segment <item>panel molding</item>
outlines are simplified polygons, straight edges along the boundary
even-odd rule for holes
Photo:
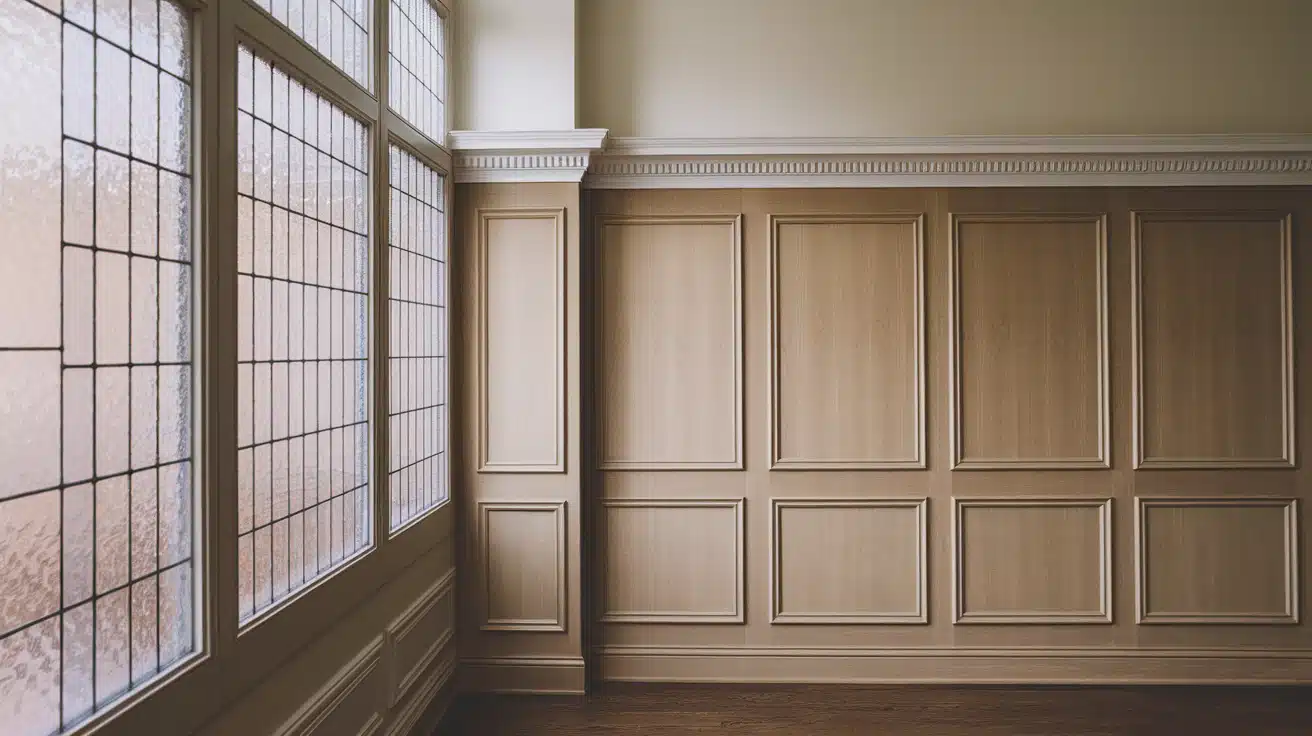
[[[1132,406],[1133,460],[1135,469],[1231,469],[1292,468],[1296,466],[1294,340],[1292,253],[1292,213],[1251,210],[1200,211],[1131,210],[1131,242]],[[1277,458],[1153,458],[1145,454],[1143,353],[1143,332],[1142,225],[1146,222],[1210,222],[1257,222],[1280,221],[1281,227],[1282,373],[1282,456]]]
[[[313,736],[333,714],[337,708],[369,680],[381,663],[384,649],[384,637],[378,636],[346,665],[335,673],[296,713],[276,731],[277,736]],[[358,736],[372,736],[382,727],[383,714],[375,706],[375,711],[358,732]]]
[[[914,647],[769,647],[608,645],[598,648],[601,678],[606,681],[724,683],[1012,684],[1220,684],[1235,685],[1312,683],[1312,649],[1023,647],[997,648],[936,646]]]
[[[436,639],[410,669],[403,673],[396,669],[396,653],[402,642],[420,621],[424,619],[443,598],[453,595],[456,569],[454,567],[429,588],[400,615],[389,624],[384,633],[387,651],[391,653],[392,664],[389,700],[389,707],[394,707],[408,696],[421,676],[425,673],[455,634],[455,621]]]
[[[941,187],[1197,186],[1312,185],[1312,135],[1123,135],[1005,136],[873,137],[611,138],[604,152],[591,158],[583,187],[598,189],[830,188]]]
[[[952,563],[952,606],[953,624],[1113,624],[1112,527],[1112,498],[1036,497],[1003,498],[952,498],[951,523]],[[1099,510],[1099,609],[1088,611],[994,611],[972,613],[964,610],[965,600],[965,567],[963,558],[965,539],[963,519],[964,511],[969,508],[1091,508]]]
[[[1293,498],[1192,496],[1186,497],[1136,497],[1134,550],[1135,554],[1135,574],[1136,624],[1238,624],[1295,625],[1300,622],[1300,589],[1298,500]],[[1285,520],[1284,558],[1285,566],[1285,611],[1276,615],[1266,612],[1215,614],[1181,612],[1153,613],[1149,610],[1149,588],[1147,532],[1147,510],[1153,507],[1283,508]]]
[[[686,508],[701,509],[724,508],[735,510],[735,549],[736,553],[735,570],[735,603],[733,611],[682,612],[674,611],[641,611],[605,610],[604,595],[599,621],[603,623],[674,623],[679,624],[714,623],[745,624],[745,498],[731,499],[603,499],[601,503],[603,515],[613,508],[636,508],[643,509]]]
[[[769,588],[771,624],[811,624],[828,625],[851,624],[928,624],[928,550],[927,499],[884,497],[880,498],[771,498],[770,535],[770,565]],[[864,508],[911,508],[917,511],[917,608],[911,611],[892,613],[827,612],[819,613],[788,613],[783,611],[781,570],[782,566],[781,554],[782,548],[781,521],[782,511],[788,508],[821,508],[825,509]]]
[[[954,213],[950,214],[949,325],[949,368],[950,374],[949,431],[951,466],[952,470],[1004,470],[1110,469],[1111,465],[1110,385],[1107,266],[1108,238],[1107,215],[1103,213]],[[962,397],[962,335],[960,253],[960,229],[962,225],[978,223],[1087,223],[1096,225],[1097,290],[1098,372],[1098,453],[1092,457],[1022,458],[964,458],[964,449]]]
[[[453,650],[437,664],[422,685],[416,688],[410,702],[396,715],[392,725],[387,732],[388,736],[406,736],[412,734],[429,707],[455,679],[457,668],[457,659]],[[450,705],[449,698],[435,720],[440,722],[442,716]],[[451,648],[449,639],[443,646],[443,650]]]
[[[476,316],[477,331],[476,414],[477,471],[481,473],[566,473],[567,409],[566,388],[566,208],[480,208],[476,210],[477,234],[475,246],[478,277],[476,292],[477,307]],[[540,219],[553,221],[555,233],[555,322],[556,406],[554,432],[555,461],[551,463],[489,461],[488,376],[488,274],[489,224],[495,220],[527,220]]]
[[[924,293],[924,249],[925,215],[921,213],[899,214],[768,215],[769,249],[769,303],[768,310],[769,332],[769,373],[770,469],[816,470],[907,469],[923,469],[927,468],[926,437],[926,311]],[[779,267],[779,226],[795,224],[912,224],[915,229],[914,319],[915,353],[915,456],[901,460],[859,459],[781,458],[780,340]]]
[[[602,254],[606,246],[603,236],[604,229],[609,226],[658,225],[726,225],[731,227],[734,312],[733,316],[734,342],[733,346],[735,407],[734,417],[735,457],[732,461],[697,462],[621,460],[607,458],[608,420],[602,370],[595,370],[594,389],[599,443],[597,469],[604,471],[661,470],[742,470],[745,466],[744,438],[745,408],[744,394],[743,281],[743,243],[742,234],[743,214],[711,215],[601,215],[594,219],[594,272],[600,280]],[[593,359],[598,367],[604,364],[605,309],[597,308],[594,317],[595,341]]]
[[[566,514],[566,501],[533,502],[511,501],[478,501],[477,505],[480,554],[483,558],[481,588],[481,631],[512,632],[566,632],[568,593],[567,589]],[[494,618],[490,616],[491,544],[489,530],[490,514],[498,511],[546,513],[552,513],[556,522],[555,567],[557,574],[555,617],[548,619]]]

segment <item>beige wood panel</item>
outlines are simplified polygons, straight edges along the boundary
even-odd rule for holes
[[[672,469],[741,469],[743,465],[742,401],[741,218],[737,215],[717,216],[635,216],[598,218],[597,236],[599,291],[596,325],[600,446],[599,467],[608,470]]]
[[[998,498],[984,499],[953,498],[954,619],[956,623],[1112,623],[1111,534],[1111,499]]]
[[[1138,498],[1136,510],[1136,581],[1137,615],[1139,623],[1290,624],[1299,622],[1299,545],[1297,499],[1228,498]]]
[[[387,626],[385,637],[389,666],[389,707],[395,707],[409,696],[455,634],[456,622],[454,587],[455,572],[454,568],[427,591],[407,609]]]
[[[742,623],[744,619],[744,500],[603,500],[605,561],[602,621],[634,623]]]
[[[1238,468],[1291,467],[1294,461],[1293,325],[1291,259],[1292,217],[1279,212],[1139,212],[1133,214],[1133,285],[1135,372],[1135,464],[1141,468]]]
[[[883,499],[771,499],[771,622],[775,624],[927,624],[927,499]]]
[[[477,209],[478,327],[478,468],[480,472],[564,472],[566,427],[565,390],[565,207]]]
[[[771,215],[770,220],[771,352],[771,467],[781,469],[880,469],[925,467],[924,388],[923,215]]]
[[[1106,274],[1106,219],[1104,215],[1046,213],[1040,214],[960,214],[952,216],[952,319],[953,463],[954,468],[1105,468],[1110,466],[1110,442]]]
[[[482,502],[478,504],[480,523],[480,552],[482,557],[485,612],[481,631],[565,631],[567,594],[565,558],[566,540],[566,503],[562,502]]]

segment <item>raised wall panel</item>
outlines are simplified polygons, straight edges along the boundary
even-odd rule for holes
[[[1035,498],[1017,499],[953,499],[954,622],[959,623],[1020,624],[1111,623],[1111,500]]]
[[[480,472],[565,472],[565,208],[528,208],[524,209],[481,209],[477,211],[479,362],[478,366],[479,468]]]
[[[276,736],[373,736],[379,733],[384,722],[381,698],[385,684],[384,669],[380,666],[384,644],[380,637],[350,663],[333,675],[317,693],[275,732]]]
[[[386,639],[390,656],[390,674],[391,682],[389,704],[393,708],[409,695],[455,633],[454,582],[456,573],[453,569],[431,587],[413,604],[389,625],[386,632]]]
[[[1110,467],[1110,443],[1106,275],[1106,219],[1103,214],[961,214],[952,216],[952,431],[954,467],[964,469],[1024,468],[1041,469]]]
[[[742,623],[744,619],[744,500],[603,500],[605,563],[602,621],[640,623]]]
[[[483,561],[483,579],[485,615],[481,630],[486,631],[507,631],[562,632],[566,630],[566,504],[562,502],[482,502],[478,503],[480,548]]]
[[[741,469],[743,465],[741,231],[739,215],[711,216],[607,217],[598,221],[599,289],[597,319],[600,435],[600,468],[608,470],[671,469]]]
[[[1279,213],[1249,212],[1142,212],[1133,214],[1135,463],[1138,468],[1240,468],[1293,467],[1294,461],[1293,323],[1291,261],[1291,216]]]
[[[1138,622],[1146,624],[1295,624],[1299,622],[1298,525],[1297,501],[1293,499],[1231,498],[1139,498],[1136,510],[1136,584]]]
[[[771,622],[777,624],[927,624],[927,552],[926,499],[771,499]]]
[[[771,468],[788,469],[884,469],[925,467],[924,388],[923,215],[886,215],[771,216]]]

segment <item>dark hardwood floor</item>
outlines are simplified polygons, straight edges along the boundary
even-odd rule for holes
[[[1264,736],[1269,734],[1312,736],[1312,688],[1110,687],[805,686],[613,685],[587,696],[468,695],[458,700],[437,732],[439,736],[485,736],[587,734],[670,736],[677,734],[718,734],[767,736],[863,734],[882,736],[1107,736],[1125,734]]]

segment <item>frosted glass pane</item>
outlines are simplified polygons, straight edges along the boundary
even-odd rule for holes
[[[394,146],[390,150],[391,184],[388,209],[393,213],[389,237],[389,283],[392,319],[389,350],[390,396],[389,521],[391,530],[403,526],[445,501],[448,496],[448,481],[442,465],[445,457],[445,392],[434,388],[446,384],[445,362],[437,343],[429,341],[432,336],[445,334],[447,327],[442,311],[445,295],[441,282],[444,264],[436,257],[445,224],[442,176],[404,150]],[[352,408],[358,412],[365,408],[358,400]],[[357,305],[356,322],[365,317]]]
[[[368,155],[357,140],[364,138],[366,127],[327,100],[297,84],[280,69],[242,47],[238,58],[239,132],[239,174],[237,256],[238,579],[241,621],[247,620],[292,595],[372,543],[368,509],[347,516],[333,512],[356,487],[368,485],[367,454],[358,450],[354,438],[368,435],[367,399],[369,386],[367,325],[369,294],[367,251],[355,254],[355,243],[368,242],[368,218],[347,212],[347,201],[369,192]],[[337,548],[311,546],[306,534],[306,518],[321,516],[325,528],[338,527]]]
[[[296,35],[302,38],[327,59],[367,90],[372,87],[368,48],[372,14],[373,0],[357,0],[341,3],[337,0],[262,0],[259,4]]]
[[[421,132],[440,144],[445,144],[445,90],[444,77],[446,70],[442,39],[444,23],[435,6],[426,0],[391,0],[389,60],[389,107]]]
[[[191,474],[193,296],[192,279],[190,12],[167,0],[0,0],[0,97],[10,102],[0,117],[0,242],[8,264],[0,272],[0,326],[0,733],[53,735],[81,725],[161,668],[195,653],[192,561],[195,512]],[[162,627],[158,615],[177,617]]]

